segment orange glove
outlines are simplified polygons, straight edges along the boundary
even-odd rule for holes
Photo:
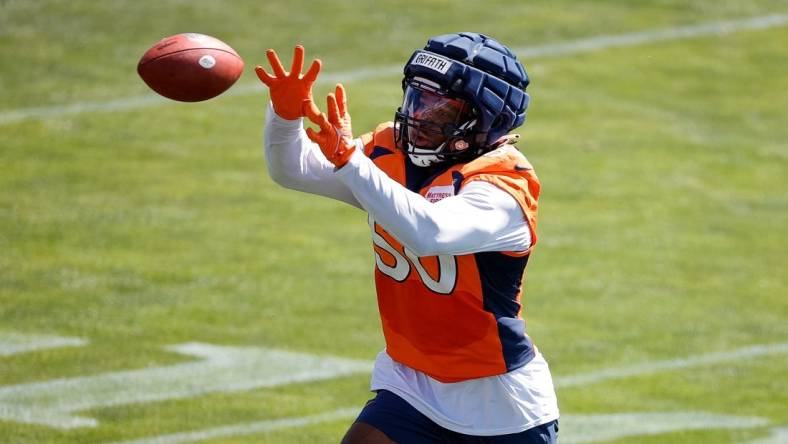
[[[341,84],[337,84],[335,94],[329,94],[327,98],[328,117],[320,111],[313,101],[304,101],[303,106],[303,114],[320,127],[320,131],[316,132],[311,128],[306,129],[307,136],[319,146],[325,157],[338,168],[343,167],[348,161],[355,150],[355,144],[353,140],[350,115],[347,111],[347,105],[345,91]]]
[[[304,62],[304,47],[300,45],[295,47],[291,71],[286,73],[274,49],[267,49],[266,54],[275,75],[271,75],[261,66],[256,66],[255,71],[258,77],[270,89],[270,96],[275,112],[281,117],[288,120],[293,120],[303,116],[302,109],[302,102],[312,100],[312,87],[317,77],[321,67],[321,63],[319,59],[314,60],[306,74],[302,76],[301,72]]]

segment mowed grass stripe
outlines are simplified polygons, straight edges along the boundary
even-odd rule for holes
[[[623,34],[598,36],[565,42],[513,48],[514,52],[523,58],[549,57],[596,51],[609,48],[641,45],[657,42],[733,33],[743,30],[756,30],[784,26],[788,21],[788,14],[777,13],[768,15],[737,20],[720,21]],[[33,119],[43,119],[67,115],[97,112],[112,112],[143,108],[171,103],[158,95],[149,94],[144,96],[126,98],[105,102],[79,102],[61,105],[26,108],[0,113],[0,126]],[[355,70],[324,74],[318,80],[318,84],[332,84],[338,82],[353,82],[397,74],[402,70],[402,64],[364,68]],[[256,83],[240,85],[229,91],[226,95],[244,95],[263,91],[264,87]]]

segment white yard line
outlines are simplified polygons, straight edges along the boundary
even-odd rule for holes
[[[562,443],[584,443],[608,440],[629,436],[665,433],[674,431],[722,428],[748,428],[768,425],[769,421],[764,418],[723,415],[701,412],[673,412],[669,413],[626,413],[587,415],[562,415]],[[635,366],[615,368],[556,378],[557,385],[564,388],[641,375],[688,368],[788,352],[788,343],[749,346],[725,352],[718,352],[677,359],[643,363]],[[338,409],[324,414],[238,424],[113,443],[118,444],[172,444],[203,441],[207,439],[248,435],[299,426],[308,426],[330,421],[349,420],[355,417],[360,410],[359,406]],[[776,444],[784,435],[784,429],[777,429],[772,438],[752,444]]]
[[[16,422],[37,424],[64,429],[98,426],[97,420],[76,413],[102,407],[188,398],[211,393],[229,393],[320,380],[331,379],[357,373],[368,374],[373,366],[371,362],[328,356],[323,356],[259,347],[236,347],[197,343],[183,343],[168,347],[171,351],[198,359],[172,365],[152,366],[135,370],[110,372],[94,375],[43,381],[0,387],[0,419]]]
[[[788,427],[777,427],[771,429],[769,435],[763,438],[749,441],[744,444],[784,444],[788,443]]]
[[[56,348],[82,346],[86,345],[88,341],[80,338],[49,335],[33,335],[5,332],[0,332],[0,356],[6,356],[33,351]]]
[[[661,413],[623,413],[601,414],[573,414],[563,415],[559,422],[560,428],[558,441],[562,444],[576,444],[615,440],[627,437],[652,435],[691,430],[722,429],[742,429],[766,426],[770,422],[764,418],[732,415],[725,415],[705,412],[691,411],[674,411]]]
[[[769,421],[762,418],[727,415],[693,411],[685,412],[653,413],[630,413],[561,415],[560,424],[560,442],[567,444],[593,443],[633,436],[653,435],[688,430],[721,429],[737,429],[759,427],[768,425]],[[177,444],[203,441],[208,439],[238,437],[295,427],[305,427],[321,423],[343,420],[349,423],[360,412],[360,407],[338,409],[323,414],[237,424],[186,432],[162,435],[134,440],[117,442],[110,444]],[[753,444],[776,444],[778,441],[765,441]]]
[[[741,360],[747,358],[754,358],[767,355],[788,353],[788,343],[776,343],[774,344],[756,345],[732,350],[669,360],[648,362],[631,366],[606,369],[573,375],[555,378],[556,387],[563,388],[591,384],[609,380],[621,379],[636,376],[663,372],[701,366]]]
[[[595,51],[610,48],[635,46],[659,42],[693,38],[714,35],[724,35],[733,33],[743,30],[756,30],[784,26],[788,23],[788,14],[771,14],[763,16],[736,20],[712,22],[616,35],[599,36],[563,43],[552,44],[529,47],[515,48],[514,52],[520,57],[526,59],[534,57],[547,57]]]
[[[605,35],[564,42],[514,48],[513,51],[526,60],[533,58],[559,56],[596,51],[609,48],[634,46],[666,41],[685,39],[713,35],[723,35],[745,30],[754,30],[785,26],[788,22],[788,14],[777,13],[758,17],[726,21],[720,21],[614,35]],[[59,105],[25,108],[0,112],[0,126],[29,120],[44,119],[75,114],[99,112],[113,112],[144,108],[171,103],[172,102],[152,94],[143,96],[126,98],[103,102],[81,102]],[[402,64],[379,67],[374,67],[324,74],[318,79],[319,83],[332,84],[339,81],[347,83],[395,75],[401,72]],[[264,87],[256,82],[248,84],[239,85],[230,90],[226,95],[245,95],[255,93],[264,93]]]
[[[287,428],[308,426],[320,423],[354,418],[360,412],[357,407],[344,408],[325,413],[307,416],[286,418],[253,422],[212,428],[189,432],[178,433],[115,443],[116,444],[174,444],[201,441],[216,438],[231,437],[261,433]]]

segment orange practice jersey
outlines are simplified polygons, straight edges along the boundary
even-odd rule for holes
[[[506,373],[524,365],[534,357],[534,346],[526,333],[521,311],[522,280],[530,251],[510,252],[485,252],[456,256],[417,257],[371,219],[374,250],[376,258],[375,278],[378,302],[388,354],[397,361],[425,373],[442,382],[454,382]],[[362,136],[365,146],[365,154],[392,179],[433,201],[457,194],[466,183],[478,180],[489,182],[513,196],[519,204],[530,227],[533,246],[536,242],[537,204],[540,186],[532,167],[525,157],[512,146],[506,145],[468,162],[430,169],[421,168],[410,164],[405,154],[395,148],[392,124],[379,125],[375,132]]]

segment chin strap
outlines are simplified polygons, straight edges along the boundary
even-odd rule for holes
[[[431,153],[424,153],[424,154],[407,151],[407,153],[412,163],[417,166],[425,167],[434,165],[438,163],[463,161],[459,158],[453,159],[448,159],[442,160],[438,157],[440,153],[435,154]],[[476,155],[468,153],[468,157],[463,159],[468,160],[480,156],[497,148],[504,145],[515,145],[521,138],[520,134],[512,133],[500,137],[489,149],[478,151]]]

